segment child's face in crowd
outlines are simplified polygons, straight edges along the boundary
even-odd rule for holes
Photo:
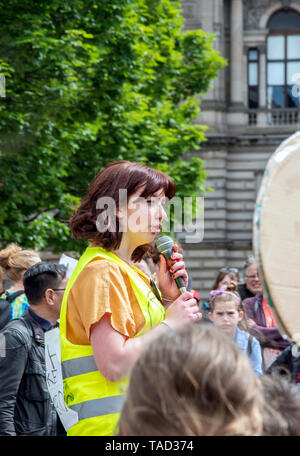
[[[238,311],[237,307],[237,303],[233,301],[229,301],[227,302],[217,302],[216,301],[214,311],[209,313],[209,316],[214,325],[220,329],[227,334],[234,335],[235,333],[238,322],[242,319],[243,315],[243,311]]]

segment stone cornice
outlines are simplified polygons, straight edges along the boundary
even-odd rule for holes
[[[200,152],[205,154],[205,150],[215,146],[217,147],[224,146],[222,147],[234,146],[243,143],[243,145],[247,145],[251,146],[256,145],[269,145],[271,146],[276,145],[286,139],[287,135],[283,133],[279,134],[271,134],[273,133],[265,134],[250,134],[245,133],[237,135],[230,134],[217,134],[215,135],[211,133],[210,134],[206,134],[207,141],[201,145],[201,150]],[[198,154],[198,152],[195,153]]]
[[[215,249],[238,250],[252,250],[252,241],[248,239],[240,240],[225,239],[219,240],[204,240],[200,243],[190,244],[192,243],[187,243],[180,241],[181,246],[186,250],[190,249],[195,250],[195,249],[199,250],[210,249]]]
[[[201,103],[200,108],[201,106],[201,111],[226,111],[227,107],[227,105],[224,101],[212,100],[202,100]]]
[[[258,49],[259,53],[262,54],[266,54],[266,44],[265,42],[263,43],[254,43],[250,45],[251,44],[244,44],[243,53],[243,54],[247,56],[248,54],[249,49],[255,48]]]

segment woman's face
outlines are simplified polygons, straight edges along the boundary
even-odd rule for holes
[[[225,275],[221,281],[219,282],[217,290],[218,288],[219,290],[222,286],[226,285],[227,286],[231,281],[231,279],[229,275]]]
[[[164,207],[166,200],[165,194],[163,188],[154,194],[146,198],[141,197],[144,188],[143,187],[139,189],[129,197],[126,211],[120,211],[120,220],[123,233],[128,239],[132,239],[138,246],[153,241],[154,237],[160,233],[162,226],[162,222],[167,216]]]
[[[233,301],[223,302],[217,302],[216,301],[214,311],[209,313],[209,317],[215,326],[222,330],[224,332],[230,335],[234,335],[235,333],[238,322],[243,318],[243,312],[237,310],[237,305],[233,297]]]

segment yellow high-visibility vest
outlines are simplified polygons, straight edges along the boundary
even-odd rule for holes
[[[86,265],[97,257],[106,259],[117,264],[127,273],[133,290],[145,319],[145,323],[143,327],[135,337],[139,336],[160,323],[165,318],[165,310],[163,306],[136,270],[122,260],[118,256],[99,247],[88,247],[79,260],[68,282],[64,295],[61,308],[60,319],[61,356],[64,391],[65,404],[78,413],[78,422],[68,429],[67,435],[76,436],[82,435],[87,436],[104,436],[113,435],[115,432],[129,379],[127,377],[115,382],[109,382],[99,371],[95,362],[91,345],[79,345],[71,343],[67,338],[66,329],[67,304],[69,291],[77,278]]]

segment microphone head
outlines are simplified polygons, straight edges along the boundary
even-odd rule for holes
[[[156,243],[157,248],[159,252],[163,254],[173,248],[174,242],[169,236],[162,236],[160,237],[159,237]]]

